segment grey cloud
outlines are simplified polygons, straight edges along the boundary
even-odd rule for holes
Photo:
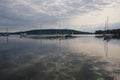
[[[9,27],[34,27],[43,24],[52,24],[56,23],[64,18],[68,17],[68,18],[75,15],[87,13],[96,10],[100,10],[107,5],[111,4],[113,2],[102,0],[0,0],[0,27],[8,26]]]
[[[33,25],[31,26],[35,26],[39,24],[52,23],[58,20],[53,16],[50,16],[46,13],[47,14],[39,13],[35,11],[29,7],[25,5],[17,3],[18,2],[14,2],[12,5],[12,1],[14,0],[11,0],[7,2],[5,1],[1,1],[0,6],[0,13],[1,11],[0,16],[0,25],[1,27],[6,26],[10,26],[12,27],[17,26],[15,27],[24,26],[22,27],[28,26],[26,27]]]
[[[95,32],[97,30],[104,30],[105,29],[105,25],[82,25],[82,27],[81,25],[79,29],[78,27],[78,30],[90,32]],[[112,25],[111,23],[107,29],[109,30],[110,29],[120,29],[120,23],[113,23]],[[93,27],[90,27],[91,26]],[[97,27],[94,27],[95,26]],[[89,27],[91,28],[88,28]]]

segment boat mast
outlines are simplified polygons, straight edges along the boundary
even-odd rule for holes
[[[106,57],[107,59],[108,57],[108,48],[109,44],[108,46],[108,41],[106,41],[104,42],[104,46]],[[105,22],[105,29],[104,34],[104,38],[107,37],[106,33],[107,35],[108,23],[108,17],[107,15],[107,20]],[[107,40],[106,38],[105,40]]]
[[[8,28],[6,28],[6,33],[8,33]]]
[[[105,33],[107,30],[109,25],[108,24],[108,17],[107,15],[107,20],[105,22]]]

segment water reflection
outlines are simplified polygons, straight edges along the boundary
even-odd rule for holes
[[[9,65],[9,68],[3,68],[2,70],[3,74],[2,72],[1,77],[2,75],[1,79],[4,80],[32,80],[62,80],[88,80],[88,79],[92,80],[96,80],[101,79],[108,80],[108,78],[113,78],[113,73],[112,75],[111,71],[107,70],[107,65],[108,63],[103,60],[99,59],[95,57],[92,57],[84,55],[82,53],[78,55],[79,54],[72,53],[74,54],[66,53],[68,54],[62,53],[64,54],[57,54],[41,55],[37,55],[37,57],[31,57],[33,56],[32,54],[29,60],[28,56],[31,54],[27,55],[17,56],[14,57],[16,58],[12,59],[12,63],[10,60],[8,67]]]
[[[108,46],[108,43],[104,43],[102,39],[101,38],[99,39],[92,36],[88,36],[86,37],[82,36],[75,38],[69,39],[65,39],[59,40],[61,39],[38,39],[24,38],[20,38],[17,36],[11,36],[8,38],[9,39],[0,37],[0,80],[113,80],[114,73],[113,75],[112,70],[113,66],[110,65],[118,64],[119,62],[120,43],[119,40],[111,40]],[[115,62],[117,61],[117,63],[112,63],[114,64],[109,63],[110,61]],[[5,39],[8,44],[3,44],[5,41]],[[107,61],[106,59],[107,56]]]

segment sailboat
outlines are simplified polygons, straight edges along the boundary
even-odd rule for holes
[[[7,27],[6,30],[6,31],[3,36],[9,37],[7,36],[9,36],[8,29]]]
[[[103,36],[105,41],[107,41],[111,40],[112,37],[110,31],[106,29],[109,27],[108,24],[108,18],[107,16],[107,21],[105,23],[105,30]]]
[[[108,57],[108,43],[111,39],[111,35],[109,31],[107,30],[108,26],[108,18],[107,16],[107,21],[105,21],[105,30],[103,34],[104,45],[106,56],[107,59]]]

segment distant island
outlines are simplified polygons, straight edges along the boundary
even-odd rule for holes
[[[15,32],[9,33],[7,34],[18,35],[24,33],[28,34],[29,35],[39,35],[43,34],[47,35],[50,34],[48,35],[57,34],[90,34],[92,33],[80,31],[68,29],[37,29],[35,30],[31,30],[25,31]]]

